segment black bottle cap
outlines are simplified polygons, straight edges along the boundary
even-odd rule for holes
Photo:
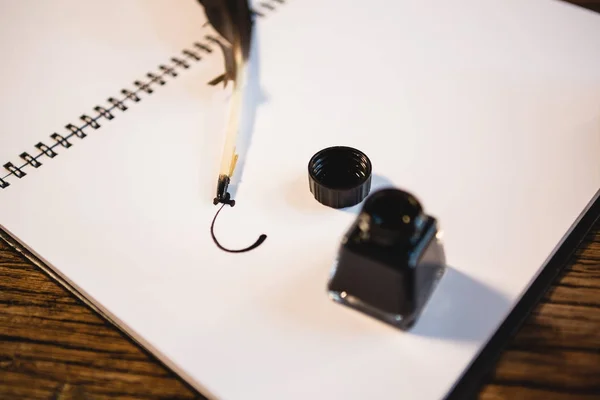
[[[334,146],[322,150],[313,155],[308,164],[309,186],[316,200],[325,205],[334,208],[342,208],[354,206],[362,201],[369,193],[371,186],[371,177],[372,167],[371,162],[365,154],[354,148],[343,146]]]

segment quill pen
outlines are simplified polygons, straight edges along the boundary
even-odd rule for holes
[[[226,131],[226,136],[217,184],[217,190],[214,204],[221,203],[233,204],[227,189],[235,169],[238,157],[236,150],[236,144],[240,122],[240,116],[242,109],[243,93],[247,77],[247,65],[250,54],[252,27],[252,18],[248,0],[198,0],[203,7],[208,21],[227,43],[228,45],[218,42],[224,56],[225,71],[223,80],[225,88],[229,81],[233,81],[233,90],[230,102],[229,119]]]

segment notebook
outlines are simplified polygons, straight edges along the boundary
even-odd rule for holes
[[[265,243],[250,252],[235,254],[221,251],[211,239],[210,226],[218,206],[213,205],[228,101],[222,85],[213,83],[223,72],[223,59],[213,40],[219,40],[196,0],[143,0],[90,2],[58,0],[51,2],[4,1],[0,15],[3,91],[0,124],[0,224],[8,234],[39,257],[53,272],[193,386],[203,397],[224,399],[379,398],[426,399],[463,398],[477,380],[599,214],[600,160],[600,15],[564,3],[545,0],[358,1],[274,0],[253,3],[255,23],[248,97],[253,111],[244,123],[247,134],[234,189],[235,207],[224,207],[213,228],[222,246],[241,249],[265,234]],[[373,164],[372,193],[384,187],[396,187],[414,194],[442,228],[448,268],[412,331],[403,332],[328,299],[326,283],[343,234],[356,217],[361,205],[336,211],[317,202],[308,189],[307,163],[314,152],[339,144],[363,150]]]

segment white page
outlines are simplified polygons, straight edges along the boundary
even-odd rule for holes
[[[213,245],[208,229],[216,209],[212,203],[222,146],[213,100],[218,89],[201,86],[208,71],[193,68],[68,151],[0,193],[0,223],[183,374],[204,393],[223,399],[376,398],[438,399],[447,393],[518,299],[600,187],[600,17],[556,2],[532,1],[489,2],[460,0],[430,5],[406,1],[345,4],[342,14],[339,1],[293,0],[280,7],[257,25],[260,83],[266,100],[258,105],[251,145],[234,209],[225,209],[217,222],[216,234],[227,247],[246,247],[262,232],[269,236],[260,248],[245,254],[224,254]],[[338,143],[362,149],[373,161],[376,188],[389,183],[414,193],[443,226],[449,269],[413,331],[401,332],[330,301],[325,294],[326,281],[342,235],[356,215],[354,210],[332,210],[318,204],[307,189],[306,164],[314,152]]]

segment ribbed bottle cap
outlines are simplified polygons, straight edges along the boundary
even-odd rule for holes
[[[332,208],[342,208],[354,206],[362,201],[369,193],[371,186],[371,177],[372,167],[371,162],[365,154],[354,148],[343,146],[334,146],[322,150],[313,155],[308,164],[309,186],[311,192],[317,201]]]

